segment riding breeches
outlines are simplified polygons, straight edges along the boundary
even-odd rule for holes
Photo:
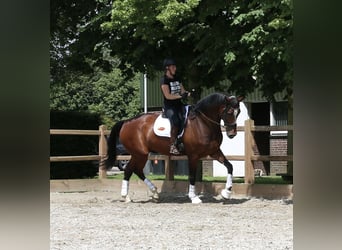
[[[170,120],[171,126],[171,127],[175,127],[174,126],[178,128],[178,131],[181,131],[183,128],[183,119],[184,121],[183,114],[183,107],[178,108],[172,107],[170,108],[164,108],[164,112],[166,117]]]

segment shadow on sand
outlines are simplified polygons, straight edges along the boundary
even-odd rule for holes
[[[166,204],[187,204],[191,203],[191,201],[187,195],[188,194],[177,194],[163,193],[159,193],[159,200],[154,200],[151,198],[147,198],[146,200],[132,198],[132,203],[138,203],[143,204],[147,203]],[[218,195],[219,196],[214,196],[210,194],[201,194],[199,196],[203,203],[219,204],[228,205],[241,204],[249,200],[250,199],[244,198],[238,198],[224,199]],[[123,200],[114,200],[111,202],[126,202]]]

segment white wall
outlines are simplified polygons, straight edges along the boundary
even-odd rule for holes
[[[232,139],[228,138],[225,132],[223,134],[223,141],[220,147],[224,155],[244,155],[244,132],[237,132],[237,135]],[[239,177],[243,177],[245,172],[244,170],[245,162],[243,161],[230,161],[233,166],[233,176]],[[215,160],[213,162],[213,177],[220,176],[227,176],[227,171],[226,167],[222,164]],[[249,119],[248,111],[246,105],[241,101],[240,106],[241,112],[238,117],[237,122],[237,126],[244,126],[245,120]]]

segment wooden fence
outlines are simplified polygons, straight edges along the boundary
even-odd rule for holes
[[[225,157],[229,160],[240,161],[245,161],[245,173],[244,182],[247,184],[254,184],[254,172],[253,161],[293,161],[293,156],[291,155],[282,156],[260,155],[254,155],[253,148],[255,147],[254,132],[261,131],[292,131],[294,126],[254,126],[254,121],[250,119],[245,121],[245,125],[236,127],[238,131],[244,131],[245,135],[245,151],[244,155],[228,155]],[[104,125],[100,125],[98,130],[77,130],[55,129],[50,129],[50,135],[90,135],[99,136],[99,155],[71,156],[50,156],[50,162],[73,161],[86,161],[95,160],[99,161],[99,178],[107,178],[106,169],[104,165],[107,149],[106,135],[110,135],[110,131]],[[173,168],[170,161],[177,160],[187,160],[187,156],[150,155],[150,153],[148,160],[165,160],[165,180],[174,180],[174,175]],[[118,155],[116,160],[128,160],[132,157],[129,155]],[[201,159],[202,160],[214,160],[208,156]]]

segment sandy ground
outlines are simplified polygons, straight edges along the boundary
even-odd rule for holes
[[[171,194],[160,194],[160,201],[156,203],[150,200],[146,188],[134,192],[131,197],[134,201],[130,203],[123,202],[118,192],[50,193],[50,249],[87,249],[91,250],[100,249],[235,249],[274,249],[278,250],[285,249],[293,249],[293,207],[292,200],[275,200],[236,198],[226,201],[211,195],[202,195],[203,204],[191,204],[185,193]]]

